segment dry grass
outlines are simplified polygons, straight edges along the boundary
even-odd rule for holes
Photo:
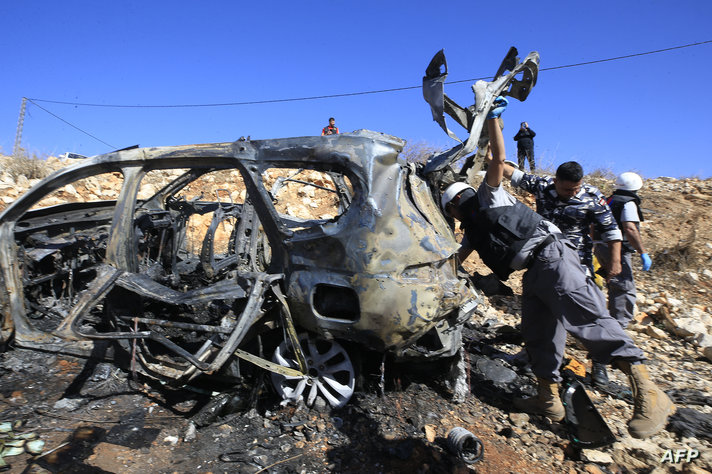
[[[49,175],[52,171],[47,165],[46,161],[37,157],[36,155],[30,156],[23,152],[15,156],[6,156],[3,160],[4,164],[3,169],[16,181],[20,176],[24,176],[28,179],[41,179]]]
[[[698,249],[698,243],[694,242],[681,242],[671,247],[665,248],[659,251],[655,252],[652,256],[654,264],[656,270],[663,270],[682,271],[699,268],[700,262],[704,260]]]
[[[600,190],[604,192],[606,188],[610,185],[610,183],[615,181],[616,175],[609,169],[598,168],[585,175],[584,180],[587,183],[596,187]]]
[[[709,256],[703,251],[706,247],[707,239],[700,235],[701,226],[694,225],[685,232],[676,236],[679,240],[674,246],[672,243],[657,251],[652,255],[655,268],[660,269],[676,271],[684,271],[700,269],[709,267]],[[700,222],[707,218],[707,213],[703,211],[697,211],[687,218],[688,222]]]
[[[442,149],[423,141],[415,142],[406,144],[402,153],[402,157],[406,159],[407,162],[412,163],[416,163],[418,162],[425,163],[428,158],[443,151]]]

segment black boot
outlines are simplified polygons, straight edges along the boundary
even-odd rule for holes
[[[607,372],[606,364],[594,361],[593,361],[592,365],[591,374],[592,381],[594,386],[600,387],[604,387],[609,384],[609,380]]]

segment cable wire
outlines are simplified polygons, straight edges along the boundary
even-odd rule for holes
[[[113,149],[117,148],[53,113],[36,103],[39,102],[65,105],[111,108],[184,108],[236,106],[303,101],[374,94],[420,89],[421,85],[377,90],[306,97],[223,103],[203,104],[146,105],[95,104],[91,103],[80,103],[42,99],[36,99],[26,98],[29,102],[66,124]],[[539,71],[549,71],[614,61],[675,50],[712,43],[712,40],[699,42],[644,52],[614,57],[540,69]],[[454,84],[488,79],[488,77],[482,77],[445,82],[448,84]]]
[[[112,149],[117,149],[113,145],[109,144],[88,132],[76,126],[62,118],[36,103],[35,100],[27,98],[27,100],[33,104],[54,117],[70,126],[79,131],[85,134],[106,145]]]
[[[355,96],[403,91],[407,90],[420,89],[422,85],[367,91],[293,98],[221,103],[201,104],[143,105],[104,104],[71,102],[41,99],[27,99],[32,101],[65,105],[92,107],[115,108],[186,108],[239,106],[302,101]],[[615,61],[687,48],[712,43],[712,39],[706,41],[698,42],[650,51],[614,57],[540,69],[539,71],[549,71]],[[445,84],[454,84],[488,79],[490,77],[481,77],[445,82]]]

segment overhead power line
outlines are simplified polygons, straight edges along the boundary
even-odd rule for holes
[[[106,145],[112,149],[115,149],[116,147],[102,140],[88,132],[76,126],[62,118],[36,103],[35,99],[28,99],[27,100],[44,111],[70,126],[75,129],[85,134]]]
[[[708,40],[700,42],[693,43],[667,48],[632,54],[597,60],[594,60],[566,65],[549,67],[547,68],[540,68],[539,71],[548,71],[582,66],[601,63],[621,60],[636,57],[666,52],[690,47],[703,45],[712,43],[712,40]],[[447,83],[451,84],[465,82],[469,82],[478,79],[465,79],[467,80],[461,80],[449,82]]]
[[[104,104],[88,103],[82,103],[42,99],[27,99],[34,103],[39,102],[77,106],[113,108],[185,108],[237,106],[302,101],[374,94],[394,92],[407,90],[420,89],[422,85],[377,90],[314,96],[291,98],[236,102],[201,104],[143,105]],[[712,39],[700,42],[692,43],[661,49],[614,57],[546,68],[541,68],[540,71],[548,71],[569,68],[614,61],[655,54],[712,43]],[[459,80],[446,82],[446,84],[452,84],[490,79],[486,77]]]
[[[117,148],[53,113],[36,103],[39,102],[56,104],[79,106],[113,108],[181,108],[214,107],[236,106],[313,100],[375,94],[417,89],[422,88],[422,85],[405,87],[337,94],[295,98],[277,99],[223,103],[203,104],[146,105],[97,104],[91,103],[81,103],[41,99],[25,99],[37,107],[82,133],[113,149]],[[546,68],[541,68],[540,71],[547,71],[621,60],[626,59],[708,44],[712,43],[712,39],[700,42],[692,43],[661,49],[615,57]],[[488,79],[490,77],[481,77],[447,82],[445,84],[454,84]]]

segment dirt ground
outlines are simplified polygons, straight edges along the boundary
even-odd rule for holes
[[[467,325],[465,333],[466,363],[470,393],[462,404],[452,402],[442,367],[402,367],[386,362],[384,371],[370,357],[363,367],[363,384],[346,407],[335,411],[318,402],[315,407],[282,406],[267,377],[258,377],[247,386],[227,388],[214,381],[199,381],[187,389],[173,390],[132,373],[127,361],[86,360],[62,355],[15,349],[0,355],[0,422],[11,422],[13,437],[34,436],[45,442],[41,455],[22,454],[4,457],[12,473],[192,472],[279,473],[363,472],[461,473],[625,472],[708,472],[709,458],[701,464],[666,466],[653,456],[643,456],[633,450],[617,455],[623,448],[603,450],[614,462],[602,461],[573,447],[565,425],[509,412],[510,397],[531,392],[531,379],[525,370],[505,362],[522,347],[516,328],[521,274],[514,274],[505,286],[494,283],[486,269],[474,257],[464,266],[488,292],[486,311]],[[709,313],[712,309],[712,280],[701,276],[697,284],[690,283],[689,274],[704,275],[712,257],[712,180],[669,181],[649,179],[642,193],[646,220],[641,231],[654,261],[653,272],[636,274],[642,291],[652,298],[667,295]],[[671,335],[662,340],[635,332],[634,339],[647,353],[652,353],[651,370],[662,375],[658,382],[665,389],[697,389],[712,386],[712,366],[691,343]],[[589,388],[590,396],[618,439],[626,439],[625,422],[633,411],[628,401]],[[484,450],[481,461],[468,466],[448,448],[447,434],[453,427],[464,427],[481,440]],[[698,447],[709,456],[709,442],[665,432],[653,438],[651,452],[682,446]],[[586,363],[586,354],[572,344],[566,354]],[[626,384],[620,375],[612,374],[615,383]],[[610,183],[596,183],[607,193]]]
[[[499,414],[471,396],[464,404],[453,405],[431,384],[400,379],[401,388],[387,386],[385,394],[359,392],[346,408],[333,411],[325,408],[281,407],[270,390],[264,390],[252,408],[227,415],[197,430],[194,440],[190,440],[191,421],[207,401],[207,396],[187,391],[168,395],[160,389],[129,382],[129,375],[114,370],[104,382],[91,375],[82,385],[78,381],[90,362],[18,351],[4,356],[4,365],[15,363],[24,367],[16,373],[3,375],[3,419],[22,420],[21,432],[38,432],[48,448],[60,448],[32,463],[29,454],[6,458],[12,465],[11,472],[365,472],[466,472],[468,467],[447,451],[445,437],[450,427],[461,426],[478,435],[485,447],[485,457],[477,466],[478,472],[547,472],[492,431],[492,424],[501,422]],[[59,399],[75,401],[54,409]],[[424,436],[427,425],[431,441]]]

